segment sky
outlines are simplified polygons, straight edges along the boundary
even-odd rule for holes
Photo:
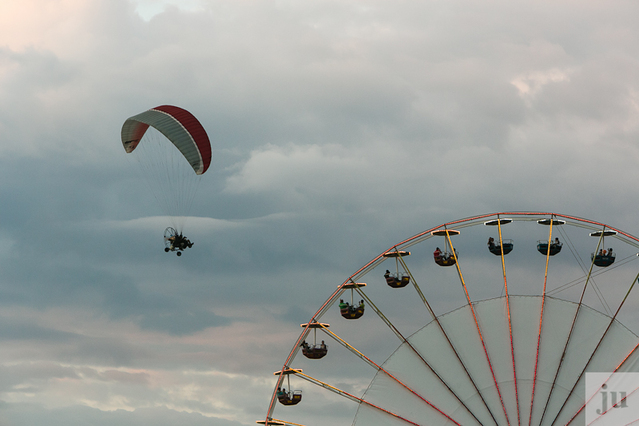
[[[425,229],[468,216],[501,211],[546,211],[585,217],[638,235],[639,125],[639,6],[636,2],[463,0],[433,1],[77,0],[2,0],[0,8],[0,423],[4,425],[249,425],[264,417],[274,386],[273,372],[280,369],[304,324],[345,279],[385,249]],[[180,257],[162,252],[166,219],[122,148],[118,133],[126,118],[163,103],[191,110],[210,135],[213,157],[210,170],[203,176],[184,232],[196,244]],[[314,424],[351,424],[352,412],[329,399],[302,408]],[[343,368],[344,380],[357,388],[356,372]]]

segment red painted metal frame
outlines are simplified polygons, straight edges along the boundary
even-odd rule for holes
[[[306,327],[300,335],[285,362],[282,368],[282,372],[287,369],[308,329],[308,324],[312,323],[325,312],[343,292],[342,286],[355,281],[360,274],[372,265],[380,261],[385,253],[389,252],[423,237],[435,230],[452,226],[458,224],[485,219],[490,217],[511,216],[537,216],[566,219],[586,223],[612,230],[638,243],[639,238],[620,230],[602,223],[574,216],[560,214],[549,212],[502,212],[498,213],[492,213],[469,217],[445,223],[431,228],[402,241],[385,250],[354,273],[329,297],[308,322]],[[275,406],[277,388],[281,383],[283,375],[280,375],[270,402],[265,424],[268,425]],[[485,353],[488,360],[488,354],[474,310],[467,290],[464,283],[464,288],[468,302],[471,308]],[[543,301],[545,301],[545,291],[546,281],[545,279],[540,320],[540,334],[538,338],[535,371],[536,376],[537,363],[541,341],[541,328],[543,320]],[[361,402],[391,414],[386,410],[357,397],[351,396]],[[632,354],[639,348],[639,343],[619,365],[615,371],[619,369]],[[489,360],[489,366],[499,393],[495,373]],[[499,392],[500,399],[508,422],[505,405]],[[568,423],[570,424],[584,408],[585,404]],[[532,417],[532,400],[531,402],[531,419]],[[510,310],[509,312],[509,328],[510,326]],[[511,346],[512,344],[512,329],[511,331]],[[407,420],[410,424],[416,424]]]

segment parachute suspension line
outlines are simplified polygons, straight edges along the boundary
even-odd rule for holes
[[[187,218],[190,214],[201,179],[199,175],[195,174],[190,166],[181,155],[175,155],[171,157],[173,172],[174,176],[178,176],[177,181],[177,188],[178,195],[175,207],[177,213],[181,215],[176,219],[180,222],[178,232],[182,233]],[[172,146],[172,152],[179,153],[176,147]]]
[[[521,425],[520,411],[520,407],[518,393],[517,377],[516,370],[514,346],[512,327],[510,304],[509,303],[509,294],[507,280],[505,261],[505,257],[503,247],[503,242],[501,224],[501,220],[498,214],[497,226],[498,225],[499,240],[501,249],[501,260],[505,294],[510,342],[511,350],[511,355],[513,371],[513,376],[515,392],[515,396],[517,411],[517,422],[518,426]]]
[[[457,424],[459,424],[448,415],[438,408],[432,403],[419,394],[386,370],[384,368],[373,361],[340,337],[325,327],[321,326],[326,333],[330,335],[333,339],[352,352],[371,366],[377,370],[382,372],[392,379],[407,390],[451,421]]]
[[[179,198],[181,194],[180,188],[172,188],[179,184],[179,175],[176,177],[175,153],[171,143],[153,128],[146,130],[150,137],[148,141],[143,141],[140,146],[145,142],[148,142],[148,151],[155,155],[154,161],[161,166],[156,169],[158,173],[158,179],[161,189],[160,194],[163,198],[161,202],[167,215],[173,218],[177,216],[179,202]],[[178,232],[181,232],[181,225],[174,219],[172,219],[174,226]],[[148,158],[152,159],[151,154]]]
[[[572,388],[566,397],[556,416],[551,424],[551,426],[555,424],[559,416],[565,407],[570,397],[573,393],[578,384],[579,381],[585,373],[592,360],[600,347],[602,343],[608,332],[614,323],[620,311],[628,298],[636,283],[639,278],[639,272],[634,278],[626,294],[614,314],[596,346],[592,352],[586,364],[582,370],[580,374],[576,380]]]
[[[554,377],[552,385],[545,404],[539,424],[542,424],[546,414],[552,396],[555,388],[556,383],[564,361],[568,346],[570,342],[579,313],[581,308],[592,270],[594,266],[594,256],[593,256],[587,276],[575,314],[573,318],[570,330]],[[605,229],[605,225],[602,230],[601,235],[598,241],[595,253],[597,253],[602,242]]]
[[[355,289],[360,295],[369,305],[389,328],[394,332],[396,336],[412,350],[426,366],[458,401],[468,412],[473,417],[481,424],[474,414],[461,399],[444,380],[441,376],[428,362],[419,352],[402,334],[371,300],[359,287]]]
[[[455,258],[455,264],[458,274],[460,280],[466,296],[469,308],[470,308],[476,327],[479,338],[482,344],[483,349],[496,389],[507,423],[510,426],[510,423],[505,405],[499,386],[487,349],[476,314],[476,313],[469,295],[466,284],[463,277],[459,263],[457,261],[457,257],[453,248],[453,255]],[[446,239],[447,238],[450,245],[452,248],[452,241],[450,240],[450,236],[447,231]]]
[[[143,182],[148,192],[153,195],[157,203],[166,215],[167,207],[165,198],[166,196],[165,185],[162,184],[164,180],[164,175],[159,172],[157,168],[152,167],[154,161],[165,161],[160,156],[156,154],[154,149],[151,149],[151,145],[156,146],[158,136],[154,133],[155,129],[149,127],[137,149],[136,152],[126,155],[126,157],[131,163],[135,162],[138,167],[132,167],[136,174],[139,180]],[[164,197],[160,196],[164,193]]]
[[[175,156],[171,155],[166,156],[167,162],[167,166],[162,170],[166,171],[164,176],[168,191],[174,194],[172,200],[171,197],[168,201],[173,203],[170,206],[169,214],[172,218],[175,224],[175,228],[180,235],[182,233],[184,225],[181,218],[178,215],[179,210],[178,206],[183,202],[183,197],[185,196],[184,189],[184,183],[178,173],[179,173],[178,165],[175,160]],[[174,154],[175,149],[170,151]],[[174,189],[170,187],[174,185]]]
[[[196,175],[191,166],[185,159],[175,145],[161,133],[153,127],[149,127],[135,151],[129,155],[133,157],[139,166],[139,172],[149,191],[153,195],[164,214],[170,217],[171,224],[180,234],[183,230],[185,217],[191,209],[200,181],[200,176]]]
[[[301,372],[295,372],[299,377],[311,383],[331,391],[339,395],[358,403],[363,404],[376,409],[394,417],[395,418],[406,423],[416,426],[422,426],[401,416],[372,403],[326,383],[312,377]],[[461,426],[459,423],[455,422],[451,419],[455,424]]]
[[[413,285],[421,299],[443,335],[472,384],[494,422],[497,426],[497,421],[474,380],[458,352],[449,337],[439,319],[435,314],[432,308],[417,283],[415,279],[402,258],[398,256],[401,260],[403,266],[410,276]],[[453,254],[456,264],[458,262],[454,249],[449,243],[449,239],[445,239],[446,249],[450,248],[450,252]],[[446,236],[450,236],[448,230],[445,228]]]
[[[178,207],[182,209],[182,214],[181,218],[183,228],[186,223],[186,220],[191,214],[195,199],[200,186],[202,180],[201,176],[196,175],[194,176],[189,176],[189,178],[195,178],[193,179],[183,179],[183,184],[181,192],[183,196]],[[181,234],[182,229],[178,230]]]
[[[531,398],[529,420],[528,424],[532,425],[533,408],[535,399],[535,392],[538,369],[542,327],[546,297],[547,280],[548,276],[548,270],[550,255],[553,227],[553,222],[554,215],[551,215],[549,230],[548,241],[545,265],[545,271],[540,314],[536,351],[534,371],[533,376]]]

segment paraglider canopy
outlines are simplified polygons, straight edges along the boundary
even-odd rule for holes
[[[189,112],[179,107],[168,105],[162,105],[128,118],[122,126],[121,139],[127,153],[133,152],[137,147],[149,126],[155,128],[176,146],[189,163],[197,175],[205,173],[211,163],[211,148],[209,139],[204,129],[198,120]]]
[[[171,227],[176,230],[176,235],[181,235],[185,222],[196,199],[196,195],[202,176],[210,168],[212,151],[209,138],[202,125],[190,112],[180,107],[169,105],[161,105],[130,117],[124,121],[121,130],[121,141],[128,158],[135,163],[134,170],[141,182],[146,184],[150,194],[154,196],[163,212],[169,218]]]

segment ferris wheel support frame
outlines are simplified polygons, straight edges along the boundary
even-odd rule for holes
[[[639,249],[639,239],[631,235],[601,223],[573,216],[539,212],[509,212],[507,213],[494,213],[476,216],[446,223],[423,232],[405,240],[391,247],[396,250],[400,247],[407,248],[428,238],[426,234],[436,229],[466,222],[465,226],[471,226],[480,220],[489,217],[504,215],[516,216],[520,215],[535,216],[550,216],[549,242],[552,237],[552,218],[559,217],[575,222],[570,225],[592,228],[591,226],[597,226],[614,230],[625,238],[615,237]],[[383,254],[389,251],[388,249],[363,266],[348,278],[324,303],[311,319],[297,341],[295,346],[291,351],[282,369],[284,371],[297,353],[299,344],[308,333],[308,324],[320,317],[334,304],[336,299],[345,291],[341,288],[345,284],[353,282],[383,261]],[[546,292],[550,246],[546,255],[546,261],[540,318],[539,333],[537,337],[537,352],[535,362],[535,374],[533,382],[533,390],[536,380],[536,374],[539,357],[539,350],[541,346],[541,332],[544,314],[544,304],[546,297]],[[562,358],[562,362],[574,328],[574,323],[583,302],[584,295],[592,274],[593,263],[592,261],[590,267],[571,327]],[[481,337],[481,330],[473,308],[473,304],[466,287],[454,248],[451,253],[455,258],[457,270],[468,304],[473,312],[478,332]],[[611,327],[639,276],[638,274],[623,300],[619,305],[613,317],[597,345],[598,349],[606,334]],[[416,289],[433,317],[437,320],[425,297],[419,288],[410,271],[406,268]],[[639,342],[615,368],[614,372],[618,371],[639,348]],[[510,307],[508,313],[509,328],[511,340],[511,349],[513,360],[513,371],[516,381],[516,372],[514,366],[514,354],[512,334],[512,328],[510,320]],[[269,408],[265,424],[269,424],[269,420],[276,421],[270,417],[273,411],[276,398],[274,391]],[[507,279],[503,251],[501,257],[506,295],[508,298]],[[566,398],[559,412],[553,421],[553,425],[558,418],[575,388],[577,381],[570,393]],[[581,373],[580,378],[585,372],[596,351],[596,348]],[[558,373],[561,368],[561,361],[550,391],[554,391]],[[585,403],[570,420],[567,425],[571,423],[584,408]],[[489,356],[483,338],[482,343],[487,360],[490,364]],[[355,397],[360,403],[375,406],[368,401]],[[374,306],[367,296],[357,288],[358,293],[362,294],[372,307]],[[518,423],[520,423],[519,398],[517,397],[517,407]],[[397,330],[396,334],[403,341],[409,343]],[[531,403],[531,419],[532,417],[532,405],[534,401],[534,391]],[[543,415],[545,415],[550,395],[549,395]],[[500,244],[503,242],[500,226]],[[597,245],[597,251],[601,243],[601,238]],[[411,425],[416,423],[407,420]],[[394,328],[389,321],[389,327]],[[380,317],[384,316],[379,310]],[[506,409],[502,399],[502,406]],[[282,381],[280,376],[278,384]],[[450,241],[449,234],[446,238]],[[402,264],[406,266],[402,258]],[[493,379],[496,379],[493,371]],[[381,407],[382,411],[388,411]]]

